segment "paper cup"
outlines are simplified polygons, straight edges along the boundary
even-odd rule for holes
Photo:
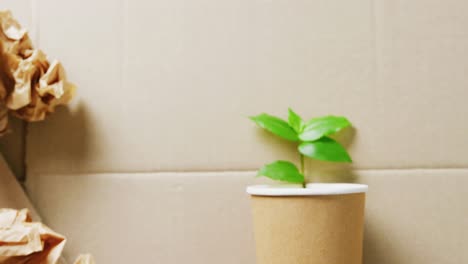
[[[291,186],[284,187],[260,185],[247,187],[247,192],[251,195],[254,229],[256,248],[257,264],[362,264],[363,227],[364,223],[365,194],[367,190],[367,185],[353,184],[308,184],[306,188]]]

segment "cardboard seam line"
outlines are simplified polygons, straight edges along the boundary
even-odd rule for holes
[[[27,175],[45,175],[43,174],[56,175],[58,174],[63,175],[78,175],[93,174],[97,175],[112,174],[122,175],[123,174],[204,174],[202,173],[211,174],[216,174],[214,173],[225,174],[223,173],[232,174],[239,173],[246,174],[250,173],[255,174],[258,170],[186,170],[188,171],[180,170],[175,171],[92,171],[70,172],[63,172],[59,171],[55,172],[47,171],[42,171],[28,172]],[[468,173],[468,168],[466,167],[461,168],[451,167],[445,168],[413,168],[391,169],[380,168],[374,169],[356,169],[351,171],[358,172],[370,172],[374,171],[379,172],[420,172],[424,173],[429,172],[445,171],[450,172],[464,172]]]
[[[26,162],[27,148],[26,143],[27,143],[28,123],[24,121],[22,121],[22,125],[21,146],[21,151],[20,155],[21,161],[20,165],[21,167],[21,175],[15,175],[20,182],[22,182],[26,180],[27,172]]]

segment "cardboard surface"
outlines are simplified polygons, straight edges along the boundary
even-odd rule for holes
[[[468,141],[459,139],[466,137],[468,124],[459,120],[467,111],[468,82],[465,72],[468,65],[467,3],[459,0],[437,1],[416,1],[360,0],[353,1],[331,0],[303,1],[202,0],[203,4],[189,0],[167,1],[134,0],[126,2],[110,0],[85,0],[73,2],[58,0],[41,0],[37,7],[37,26],[40,32],[39,45],[51,55],[62,60],[70,77],[80,88],[76,102],[71,111],[61,111],[44,123],[30,125],[28,136],[28,172],[65,173],[241,170],[253,170],[275,159],[298,160],[294,146],[265,134],[245,117],[265,111],[277,115],[285,115],[288,106],[307,117],[329,114],[343,114],[350,118],[356,129],[349,149],[357,168],[468,167],[468,161],[465,157]]]
[[[36,204],[49,223],[75,238],[69,243],[71,252],[93,251],[105,263],[127,263],[135,260],[133,252],[146,248],[149,253],[138,260],[169,264],[190,263],[254,263],[250,233],[250,213],[248,204],[240,198],[245,184],[252,184],[252,175],[233,179],[230,172],[219,173],[205,181],[205,175],[194,171],[233,170],[252,170],[274,159],[298,159],[294,148],[260,132],[245,116],[262,111],[280,115],[289,105],[304,114],[346,113],[356,127],[351,152],[358,168],[381,168],[367,171],[339,171],[338,176],[362,177],[372,188],[369,192],[364,260],[366,264],[453,264],[468,263],[468,190],[466,123],[459,120],[466,115],[468,47],[467,20],[468,2],[458,0],[436,1],[389,1],[288,1],[214,0],[192,1],[117,1],[3,0],[0,4],[3,8],[12,8],[22,23],[36,33],[39,45],[55,57],[62,58],[71,78],[80,86],[79,100],[71,111],[62,111],[44,123],[31,125],[28,135],[28,186]],[[4,146],[19,168],[22,164],[22,143]],[[22,196],[5,187],[0,200],[22,205]],[[205,186],[226,186],[214,199],[211,192],[197,193],[194,189]],[[165,190],[180,188],[172,201],[166,202]],[[129,248],[120,257],[113,256],[114,247]],[[116,234],[113,230],[125,228],[136,231],[131,234]],[[166,171],[185,171],[181,179]],[[93,227],[86,231],[81,228],[83,223]],[[171,243],[160,243],[161,238],[170,239]]]
[[[76,255],[86,252],[93,254],[97,263],[127,264],[132,263],[178,264],[252,264],[254,260],[254,246],[248,197],[244,190],[254,177],[250,172],[232,172],[214,173],[150,173],[130,174],[54,175],[37,175],[28,184],[31,197],[44,215],[44,222],[58,231],[66,234],[69,239],[64,252],[70,264]],[[116,249],[125,249],[120,251],[116,255]]]
[[[252,196],[252,205],[256,246],[257,264],[283,264],[287,263],[302,264],[362,264],[365,193],[354,194],[318,196],[280,197]]]
[[[8,165],[0,153],[0,208],[12,208],[17,209],[28,208],[33,220],[39,221],[40,218],[26,194],[8,166]]]
[[[253,234],[250,197],[245,193],[245,186],[262,183],[255,178],[255,172],[187,172],[182,173],[116,173],[72,174],[34,174],[27,186],[32,199],[44,218],[44,222],[59,232],[66,233],[69,238],[65,251],[71,263],[76,255],[85,252],[93,253],[98,263],[128,264],[133,262],[171,264],[255,264],[255,247]],[[455,264],[468,263],[468,202],[468,170],[390,170],[354,171],[356,182],[370,185],[366,200],[364,264]],[[126,248],[120,255],[115,255],[115,248]],[[134,252],[145,252],[136,258]],[[128,232],[114,232],[124,229]]]

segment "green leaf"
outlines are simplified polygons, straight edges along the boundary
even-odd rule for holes
[[[324,137],[312,142],[304,142],[300,144],[298,148],[299,152],[308,157],[314,159],[326,161],[343,162],[352,162],[351,158],[343,146],[342,146],[334,140],[328,137]]]
[[[266,165],[259,170],[257,176],[265,176],[274,180],[276,180],[294,183],[304,183],[304,176],[300,173],[298,169],[293,163],[286,161],[281,161],[281,160]]]
[[[301,117],[297,114],[290,108],[288,110],[289,113],[288,120],[289,125],[298,133],[301,133],[304,127],[304,123]]]
[[[250,117],[256,124],[274,134],[287,140],[292,141],[299,141],[298,136],[295,130],[285,121],[279,118],[264,113],[257,116]]]
[[[313,141],[323,137],[337,132],[342,129],[351,125],[351,124],[345,117],[335,116],[323,116],[325,117],[314,118],[307,122],[304,129],[298,137],[303,141]]]

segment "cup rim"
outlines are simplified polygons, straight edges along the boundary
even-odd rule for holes
[[[304,189],[300,184],[291,184],[269,185],[254,185],[246,187],[246,192],[251,195],[260,196],[306,196],[329,195],[351,194],[358,193],[366,193],[368,190],[368,185],[363,184],[345,183],[308,183]]]

